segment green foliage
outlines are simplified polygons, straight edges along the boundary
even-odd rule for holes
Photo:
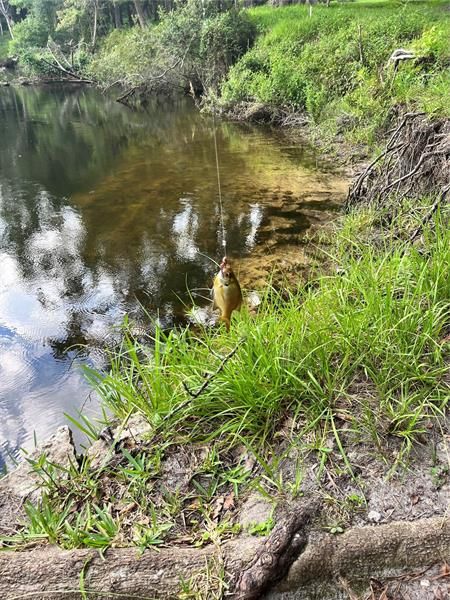
[[[361,4],[336,5],[329,8],[316,6],[310,19],[306,7],[292,6],[276,9],[265,7],[252,9],[249,13],[262,32],[253,48],[243,56],[231,70],[222,90],[223,100],[229,103],[244,100],[286,105],[298,110],[305,110],[318,123],[324,123],[324,129],[343,114],[346,118],[346,129],[367,141],[372,141],[376,135],[383,132],[391,106],[400,103],[442,114],[448,114],[448,67],[450,59],[450,20],[439,3],[398,5],[391,3],[378,3],[373,5]],[[416,51],[418,60],[401,65],[397,73],[388,64],[388,60],[394,50],[402,46]]]
[[[10,37],[6,34],[2,35],[4,36],[0,36],[0,61],[5,59],[9,57],[10,53],[9,47],[10,41]]]
[[[33,48],[45,46],[48,40],[49,32],[44,22],[33,16],[31,16],[15,25],[14,30],[14,40],[12,40],[10,44],[12,52],[19,55],[19,56]]]
[[[109,85],[117,81],[130,86],[137,85],[143,81],[143,77],[147,76],[151,70],[153,59],[159,50],[152,26],[145,29],[134,27],[127,30],[114,30],[102,42],[99,50],[93,58],[87,68],[87,74],[102,84]]]
[[[170,85],[186,87],[189,81],[195,86],[206,88],[214,87],[225,75],[230,67],[248,48],[253,42],[255,35],[255,27],[246,14],[233,9],[223,13],[219,12],[215,3],[206,4],[206,10],[199,0],[189,0],[186,4],[182,5],[176,10],[161,14],[160,23],[143,29],[136,27],[124,32],[112,32],[104,41],[100,51],[89,66],[89,74],[99,82],[106,85],[119,81],[127,85]]]

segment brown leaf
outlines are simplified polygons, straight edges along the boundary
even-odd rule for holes
[[[353,421],[353,417],[347,413],[341,412],[337,412],[336,415],[336,417],[343,421],[351,423]]]
[[[441,566],[440,573],[441,577],[446,577],[450,576],[450,567],[448,563],[446,562]]]
[[[197,510],[200,508],[201,504],[199,499],[195,499],[187,505],[186,508],[188,510],[196,511]]]
[[[224,500],[223,507],[223,511],[231,510],[235,508],[235,504],[234,499],[235,499],[235,495],[233,491],[230,491],[226,496]]]
[[[416,494],[412,494],[410,497],[411,503],[413,505],[417,505],[420,500],[420,496]]]
[[[132,502],[122,507],[119,512],[120,512],[120,515],[123,516],[129,513],[135,509],[136,507],[137,509],[137,504],[136,502]]]

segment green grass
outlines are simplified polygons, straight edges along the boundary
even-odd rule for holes
[[[385,432],[397,436],[408,448],[423,427],[424,419],[443,410],[447,402],[449,389],[444,377],[448,369],[444,348],[438,342],[449,324],[450,290],[448,267],[450,260],[450,232],[439,219],[433,232],[427,233],[426,251],[408,248],[388,237],[382,248],[356,241],[373,217],[369,212],[347,217],[337,245],[334,259],[346,273],[332,276],[322,276],[293,292],[268,291],[256,316],[242,310],[229,335],[216,330],[156,332],[151,353],[126,333],[121,350],[112,356],[110,372],[106,375],[90,371],[90,378],[110,410],[122,420],[132,411],[139,411],[157,428],[196,441],[226,440],[231,445],[243,440],[251,447],[262,448],[270,439],[288,413],[296,421],[309,427],[325,423],[334,431],[336,410],[346,410],[354,421],[354,428],[382,448]],[[362,383],[368,393],[355,399],[352,389]],[[211,377],[209,384],[197,398],[192,397],[206,378]],[[233,349],[237,351],[216,374],[223,357]]]
[[[274,502],[280,496],[296,497],[301,494],[304,471],[301,456],[312,455],[317,463],[316,475],[319,480],[331,462],[340,474],[355,477],[349,451],[363,444],[364,450],[394,468],[406,458],[419,437],[422,443],[432,420],[438,422],[446,410],[450,395],[449,376],[450,353],[448,334],[450,327],[450,232],[447,213],[438,213],[423,233],[423,242],[413,247],[408,240],[433,201],[425,198],[419,207],[405,204],[387,230],[380,230],[380,215],[368,210],[347,215],[341,223],[328,258],[340,273],[319,276],[291,291],[268,290],[256,315],[244,310],[234,318],[229,334],[221,328],[164,332],[157,329],[151,347],[134,340],[126,323],[122,346],[112,353],[109,373],[88,370],[88,376],[110,413],[121,422],[121,432],[133,413],[141,413],[151,426],[148,440],[129,450],[111,451],[100,467],[93,468],[88,457],[67,467],[51,464],[43,457],[32,463],[45,491],[40,506],[26,505],[26,519],[15,535],[0,539],[0,549],[18,549],[45,542],[68,548],[91,547],[104,550],[109,547],[133,545],[142,550],[182,538],[198,546],[237,534],[240,528],[226,517],[217,521],[217,503],[240,498],[242,490],[252,485]],[[164,460],[181,452],[185,457],[192,453],[194,466],[187,489],[171,488],[164,473]],[[365,502],[362,495],[341,499],[328,498],[329,503],[343,502],[336,521],[329,524],[330,532],[340,532],[356,504]],[[301,454],[290,479],[283,470],[283,464],[293,449]],[[256,460],[256,473],[245,466],[246,451]],[[207,448],[199,461],[197,450]],[[84,419],[81,426],[92,434]]]
[[[249,14],[261,33],[255,45],[231,69],[222,89],[223,100],[227,103],[254,101],[288,106],[292,109],[306,111],[314,122],[331,136],[344,132],[354,141],[373,142],[384,133],[394,106],[401,105],[408,109],[420,109],[439,116],[449,116],[450,88],[448,84],[448,68],[450,64],[450,15],[447,2],[371,2],[332,4],[329,8],[315,5],[311,19],[307,7],[299,5],[276,8],[265,6],[249,10]],[[401,65],[397,73],[388,64],[388,60],[394,50],[401,47],[414,50],[419,60]]]

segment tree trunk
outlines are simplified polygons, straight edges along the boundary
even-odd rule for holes
[[[133,24],[134,23],[131,9],[130,4],[125,4],[126,15],[128,20],[128,26],[132,26]]]
[[[116,29],[117,29],[121,28],[122,24],[120,5],[116,2],[115,2],[113,7],[114,11],[114,25]]]
[[[12,26],[12,20],[9,14],[7,6],[5,4],[4,0],[0,0],[0,13],[4,16],[9,33],[10,33],[11,39],[14,39],[14,36]]]
[[[144,28],[146,24],[146,19],[141,0],[133,0],[133,1],[138,19],[141,27]]]
[[[93,4],[94,14],[94,18],[92,36],[92,50],[94,50],[96,44],[97,32],[98,12],[98,0],[94,0]]]
[[[150,5],[150,16],[152,20],[152,21],[156,22],[158,19],[158,0],[151,0]]]

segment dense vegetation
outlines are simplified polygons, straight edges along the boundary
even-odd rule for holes
[[[121,83],[125,85],[149,84],[154,78],[167,80],[161,74],[177,73],[170,81],[171,85],[208,89],[212,82],[220,80],[234,61],[244,53],[253,42],[255,27],[247,17],[234,8],[232,0],[220,2],[202,2],[198,0],[176,3],[171,0],[162,3],[137,0],[109,2],[98,0],[3,0],[4,11],[0,11],[0,21],[9,25],[12,38],[9,45],[9,52],[18,56],[25,73],[43,76],[90,76],[101,84]]]
[[[315,8],[311,19],[307,17],[307,8],[300,6],[291,6],[274,10],[268,7],[259,7],[248,12],[262,33],[256,44],[231,70],[223,89],[223,100],[231,102],[246,100],[286,106],[298,110],[305,110],[314,121],[323,125],[322,129],[332,135],[345,131],[353,131],[365,141],[372,142],[376,133],[383,132],[397,105],[439,115],[448,114],[450,103],[450,21],[445,2],[409,2],[402,5],[392,2],[372,2]],[[416,58],[395,66],[389,59],[394,51],[400,48],[413,51]]]
[[[315,6],[310,17],[308,7],[300,5],[273,7],[266,6],[237,10],[231,1],[218,3],[189,0],[183,3],[133,2],[103,2],[99,0],[56,0],[50,3],[42,0],[3,0],[3,6],[8,5],[14,40],[9,43],[9,52],[18,56],[26,71],[43,76],[86,77],[104,86],[120,84],[147,94],[157,89],[177,89],[202,94],[205,101],[217,102],[218,98],[229,109],[242,101],[260,103],[306,113],[312,122],[319,125],[322,136],[346,135],[353,141],[376,142],[383,134],[399,106],[436,115],[448,115],[450,103],[450,15],[445,1],[395,3],[391,1],[347,3]],[[401,48],[413,53],[414,59],[395,62],[389,59],[394,51]]]

